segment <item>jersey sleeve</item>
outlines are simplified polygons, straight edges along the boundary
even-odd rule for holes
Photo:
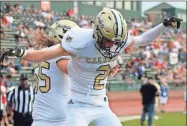
[[[79,28],[73,28],[67,32],[64,36],[61,42],[62,48],[63,48],[67,51],[75,55],[78,55],[80,52],[83,47],[84,49],[85,44],[83,40],[80,39],[84,37],[80,37],[83,36],[83,32],[80,31],[83,31]]]
[[[57,65],[58,61],[63,60],[70,60],[71,58],[71,56],[63,56],[59,57],[54,60]]]
[[[71,58],[71,56],[63,56],[59,57],[55,59],[56,61],[57,62],[59,61],[57,60],[65,59],[66,60],[70,60]]]

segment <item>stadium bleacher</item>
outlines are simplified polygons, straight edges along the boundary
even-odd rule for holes
[[[18,32],[15,27],[19,26],[21,24],[25,24],[29,27],[34,28],[36,28],[36,26],[33,22],[38,19],[41,19],[46,26],[45,28],[49,27],[54,21],[50,20],[49,22],[47,19],[40,15],[25,13],[14,13],[13,15],[14,21],[11,25],[13,26],[9,28],[4,28],[3,30],[7,38],[1,39],[1,49],[20,47],[22,48],[26,48],[27,44],[20,43],[19,40],[17,40],[15,36],[19,33]],[[133,79],[133,83],[129,85],[127,84],[123,78],[123,73],[124,75],[123,71],[121,74],[114,78],[109,78],[108,85],[107,87],[109,91],[115,91],[134,90],[138,90],[141,84],[141,80],[137,79],[137,77],[135,76],[131,79]],[[142,52],[144,49],[142,47],[142,49],[136,52],[129,54],[124,53],[120,55],[124,63],[120,66],[126,69],[126,62],[130,60],[133,60],[141,56]],[[20,73],[24,72],[29,73],[30,77],[32,78],[32,67],[21,67],[20,71],[15,75],[13,75],[15,82],[18,82],[18,78]],[[147,73],[152,76],[154,76],[158,73],[156,72],[146,68],[145,72],[146,71],[150,71]],[[56,16],[63,16],[64,19],[68,19],[72,17],[65,16],[62,14],[58,12],[55,12]],[[20,64],[20,59],[14,58],[16,64]],[[6,74],[7,71],[3,70],[2,69],[2,73]],[[171,81],[170,85],[174,87],[172,88],[175,88]],[[30,81],[33,85],[33,79],[29,79],[31,80]]]

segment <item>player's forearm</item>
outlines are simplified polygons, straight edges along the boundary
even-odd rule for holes
[[[144,46],[148,44],[150,44],[161,34],[167,29],[163,24],[164,23],[162,23],[158,25],[142,34],[143,35],[137,36],[136,35],[133,39],[134,43],[134,45],[139,46]]]
[[[45,55],[47,54],[44,54],[42,50],[27,50],[27,55],[22,59],[28,60],[26,61],[37,62],[45,61],[47,57]]]
[[[60,45],[56,45],[56,46],[52,48],[48,48],[41,50],[27,50],[27,53],[25,57],[22,58],[26,60],[28,61],[35,62],[39,62],[48,60],[59,57],[65,55],[70,55],[63,49],[62,49]]]

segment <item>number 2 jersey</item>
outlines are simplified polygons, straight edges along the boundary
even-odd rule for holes
[[[111,58],[113,59],[106,58],[99,52],[95,46],[95,41],[93,37],[93,29],[73,28],[66,33],[63,39],[61,44],[64,49],[72,54],[73,54],[69,63],[68,69],[68,73],[71,81],[72,99],[72,100],[76,100],[81,102],[85,102],[91,104],[99,105],[103,106],[108,105],[108,103],[106,95],[106,88],[107,78],[110,71],[116,64],[116,61],[117,57]],[[126,43],[123,48],[122,50],[129,45],[131,39],[127,39]]]
[[[65,119],[65,115],[67,107],[68,102],[70,99],[70,84],[68,76],[64,73],[59,70],[57,66],[57,61],[61,59],[69,59],[69,57],[61,57],[59,58],[58,58],[35,64],[34,75],[36,81],[35,90],[36,93],[35,98],[33,109],[33,118],[34,120],[43,121],[64,121]]]

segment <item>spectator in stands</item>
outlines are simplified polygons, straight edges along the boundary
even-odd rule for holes
[[[23,59],[21,59],[21,63],[20,61],[22,67],[31,67],[32,65],[32,63]]]
[[[17,72],[15,68],[15,66],[13,62],[11,60],[8,64],[8,71],[12,74],[16,74]]]
[[[31,12],[31,8],[30,4],[27,4],[26,8],[25,9],[26,12],[29,13]]]
[[[9,24],[7,19],[5,15],[4,14],[0,14],[2,15],[1,18],[1,27],[3,28],[8,27]]]
[[[172,83],[174,80],[174,74],[172,68],[169,68],[167,71],[167,75],[165,77],[167,81],[167,83]]]
[[[7,74],[5,79],[4,82],[6,89],[7,95],[9,91],[10,91],[14,88],[14,84],[12,80],[12,75],[11,74]],[[14,117],[10,115],[12,114],[10,110],[11,110],[10,106],[9,105],[8,107],[6,103],[6,111],[7,110],[5,114],[4,112],[4,119],[7,125],[8,123],[8,119],[11,124],[12,122],[12,117]],[[9,120],[8,118],[9,116]]]
[[[173,48],[169,54],[169,61],[170,65],[175,66],[178,62],[178,49],[174,48]]]
[[[10,27],[12,27],[12,26],[14,19],[12,15],[12,11],[11,13],[10,11],[6,17],[7,20]]]
[[[89,24],[84,15],[82,15],[80,19],[79,25],[80,27],[87,28],[88,24]]]
[[[133,18],[131,19],[130,28],[134,30],[135,27],[140,27],[140,25],[135,18]]]
[[[148,24],[148,20],[145,18],[144,17],[140,25],[141,27],[141,31],[143,32],[148,31],[146,30],[151,28]]]
[[[132,32],[133,32],[133,36],[138,36],[139,34],[139,26],[135,26]]]
[[[0,122],[1,124],[0,125],[4,123],[5,126],[8,126],[8,121],[6,111],[6,107],[7,103],[6,98],[6,91],[5,84],[3,82],[3,75],[0,74]]]
[[[148,28],[152,28],[153,27],[153,23],[152,16],[148,14],[147,17],[148,23],[147,21]]]
[[[137,74],[138,79],[141,80],[142,76],[144,75],[145,67],[142,62],[138,64],[136,72]]]
[[[14,6],[14,11],[18,13],[22,13],[23,9],[22,7],[24,6],[22,6],[18,3],[17,2]]]
[[[159,55],[158,59],[155,60],[153,68],[157,70],[160,69],[165,69],[167,67],[167,63],[164,59],[162,55]]]
[[[14,85],[13,81],[12,80],[12,75],[11,74],[7,74],[4,82],[7,92],[9,92],[12,88]]]
[[[3,62],[2,65],[4,70],[5,70],[9,73],[16,74],[17,72],[14,67],[13,62],[14,61],[6,58]]]
[[[182,69],[182,65],[178,64],[178,65],[173,67],[173,76],[174,82],[173,80],[173,85],[178,86],[180,86],[182,84],[182,80],[184,83],[183,79],[184,74],[185,75],[184,71],[185,72],[183,68]]]
[[[187,54],[184,49],[185,48],[183,48],[179,50],[179,56],[178,54],[179,58],[179,61],[183,62],[187,61],[186,60],[187,55],[185,54]]]
[[[35,20],[34,23],[37,27],[45,28],[43,27],[47,26],[43,23],[42,19],[37,19],[39,20]]]
[[[50,11],[49,10],[47,17],[46,16],[47,21],[52,21],[54,17],[54,12]]]
[[[67,16],[72,17],[74,14],[73,9],[71,8],[69,9],[68,10],[66,14]]]
[[[3,85],[2,87],[3,75],[0,74],[0,98],[1,96],[0,101],[1,99],[0,106],[0,123],[2,121],[3,115],[3,105],[2,102],[3,104],[2,99],[3,93],[7,92],[6,91],[5,87]]]
[[[145,57],[145,60],[149,60],[147,59],[151,58],[151,56],[150,47],[148,46],[147,45],[142,53],[143,57]]]
[[[0,31],[1,39],[5,39],[6,37],[5,33],[1,30]]]
[[[168,90],[169,88],[164,77],[160,77],[160,82],[161,86],[160,87],[161,92],[160,95],[161,93],[160,98],[161,109],[160,107],[161,113],[165,112],[165,108],[164,107],[166,103],[167,105],[168,95]]]
[[[16,41],[18,41],[22,43],[23,43],[25,36],[24,29],[23,25],[18,25],[16,35],[15,34]]]
[[[142,113],[140,121],[141,126],[144,126],[144,122],[146,118],[146,114],[148,113],[148,126],[152,126],[152,122],[154,115],[154,110],[155,98],[157,94],[158,96],[157,92],[157,88],[152,84],[148,81],[149,82],[141,86],[140,91],[140,92],[142,96],[142,102],[143,106]]]
[[[2,8],[1,12],[6,13],[8,13],[9,12],[8,3],[5,3]]]

